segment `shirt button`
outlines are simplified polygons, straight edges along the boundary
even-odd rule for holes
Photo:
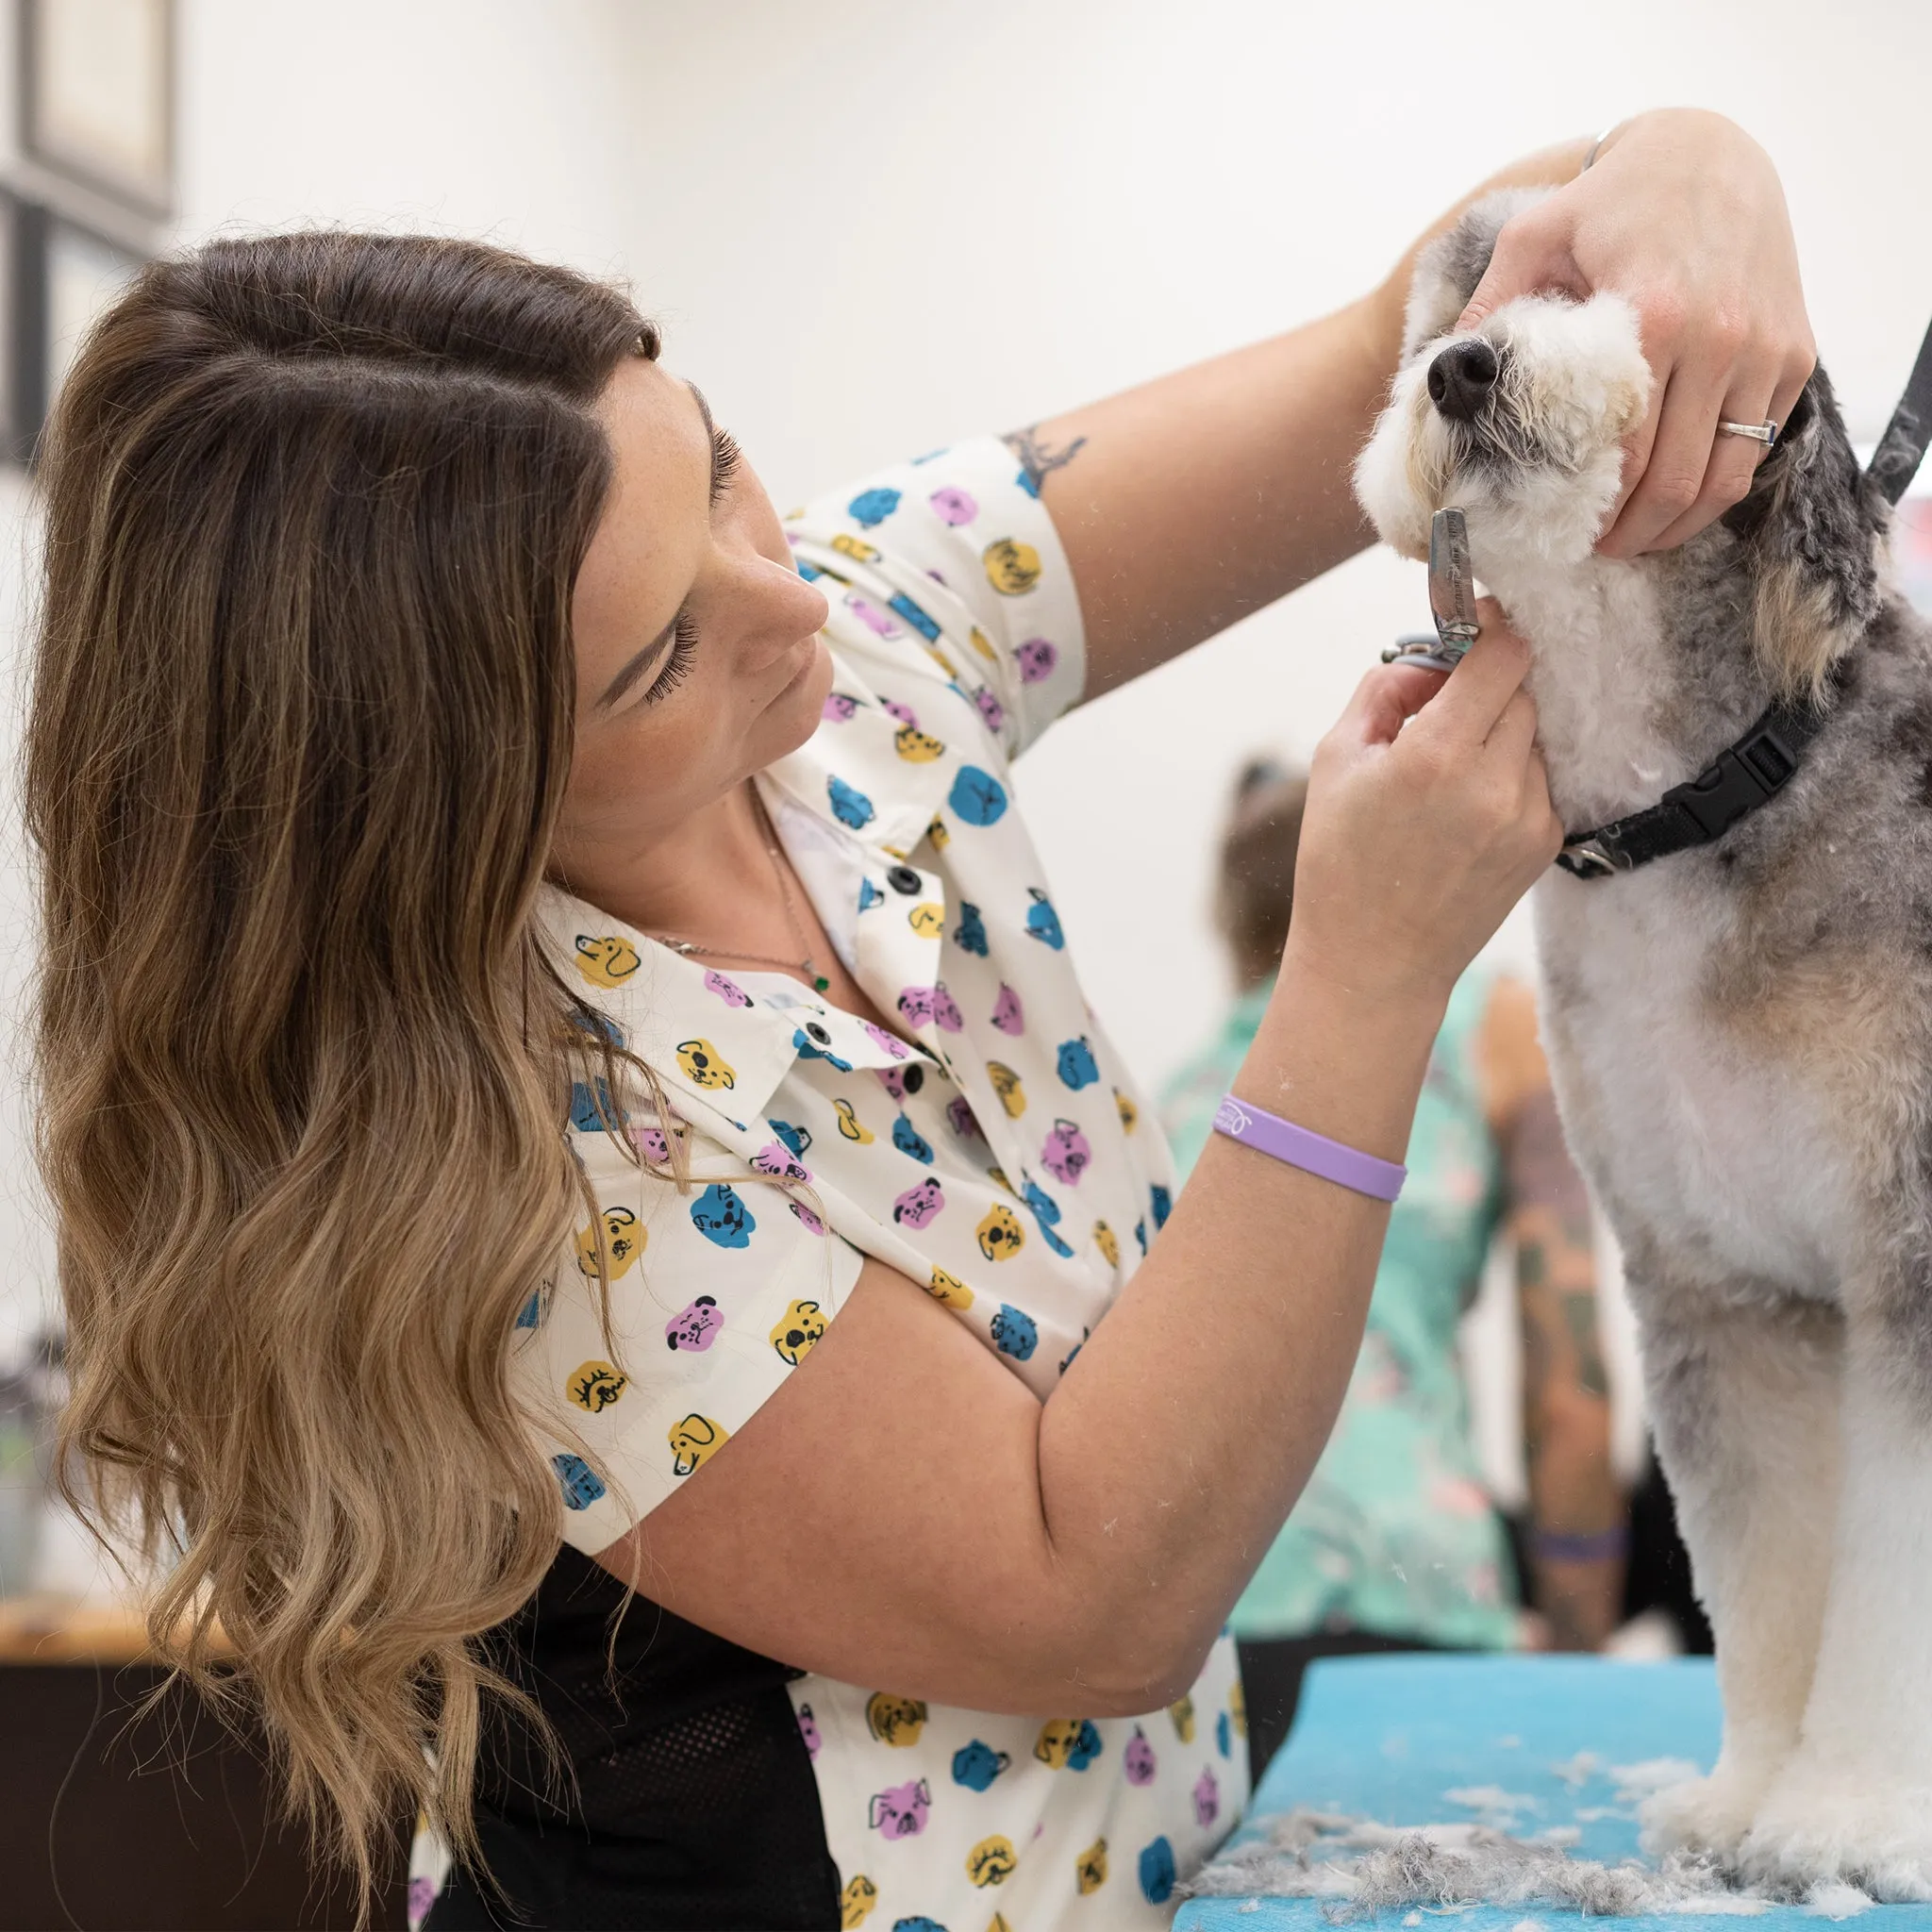
[[[888,882],[898,893],[911,895],[922,890],[923,882],[920,873],[908,865],[900,864],[892,867],[887,874]]]
[[[828,1031],[817,1022],[808,1022],[804,1029],[809,1039],[821,1046],[829,1044],[831,1037]]]
[[[908,1093],[916,1093],[922,1090],[924,1078],[924,1069],[916,1064],[906,1066],[902,1073],[901,1079],[904,1091]]]

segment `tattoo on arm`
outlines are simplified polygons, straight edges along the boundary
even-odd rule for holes
[[[1062,448],[1053,448],[1039,439],[1037,424],[1007,434],[1002,439],[1020,462],[1023,473],[1036,496],[1045,476],[1070,463],[1089,440],[1084,436],[1077,437]]]

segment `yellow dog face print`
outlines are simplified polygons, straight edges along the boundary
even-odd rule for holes
[[[591,985],[604,988],[617,988],[638,971],[641,962],[639,953],[628,941],[618,936],[577,935],[575,940],[575,963],[582,976]]]
[[[1001,539],[988,545],[983,553],[982,561],[989,581],[996,591],[1008,596],[1022,595],[1035,589],[1041,575],[1041,562],[1038,552],[1033,546],[1012,539]]]
[[[769,1338],[777,1354],[788,1365],[795,1367],[824,1334],[827,1319],[817,1300],[797,1299],[791,1303],[783,1318],[772,1330]]]
[[[635,1212],[627,1208],[615,1207],[603,1209],[600,1217],[576,1234],[575,1245],[578,1268],[588,1278],[613,1281],[625,1274],[646,1244],[647,1234]]]
[[[628,1377],[608,1361],[591,1359],[580,1364],[568,1380],[566,1393],[571,1401],[591,1414],[600,1413],[619,1400],[628,1384]]]
[[[707,1039],[694,1038],[679,1043],[675,1051],[680,1069],[694,1085],[708,1090],[735,1088],[735,1070]]]
[[[673,1454],[674,1474],[680,1478],[691,1474],[728,1440],[728,1432],[717,1423],[692,1412],[670,1429],[667,1439]]]

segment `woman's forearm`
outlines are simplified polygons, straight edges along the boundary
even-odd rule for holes
[[[1093,1607],[1077,1644],[1085,1678],[1139,1708],[1186,1680],[1295,1499],[1327,1436],[1356,1355],[1387,1223],[1384,1205],[1213,1136],[1158,1244],[1043,1408],[1038,1451],[1043,1524],[1067,1602]],[[1246,1101],[1388,1159],[1401,1159],[1441,1007],[1426,997],[1390,1003],[1299,968],[1291,952],[1267,1015],[1233,1091]]]

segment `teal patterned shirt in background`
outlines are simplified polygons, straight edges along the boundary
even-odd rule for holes
[[[1503,1525],[1478,1472],[1457,1346],[1458,1321],[1474,1299],[1504,1208],[1499,1154],[1482,1105],[1474,1047],[1494,978],[1477,967],[1457,983],[1430,1058],[1407,1153],[1408,1179],[1392,1212],[1359,1355],[1332,1436],[1300,1500],[1234,1609],[1230,1622],[1239,1639],[1262,1640],[1356,1630],[1457,1647],[1510,1648],[1516,1641],[1516,1590]],[[1274,988],[1271,980],[1240,997],[1214,1041],[1171,1083],[1163,1108],[1176,1160],[1184,1174],[1200,1155],[1216,1108],[1246,1055]]]

